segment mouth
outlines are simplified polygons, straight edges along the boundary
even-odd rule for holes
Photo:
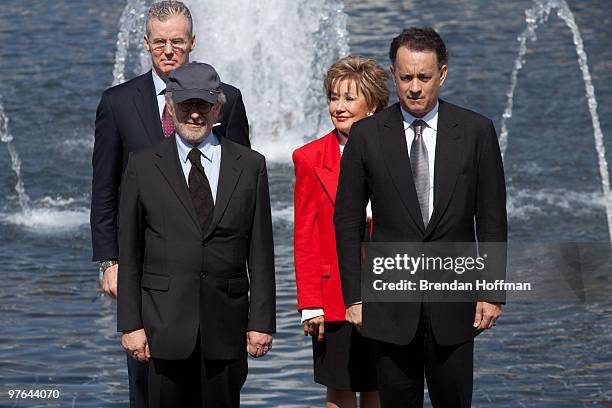
[[[204,127],[205,125],[205,123],[188,123],[190,122],[186,123],[187,126],[194,129],[200,129]]]
[[[350,119],[350,117],[334,116],[334,118],[336,121],[343,122]]]

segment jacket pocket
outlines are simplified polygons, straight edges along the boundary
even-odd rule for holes
[[[142,288],[163,291],[168,291],[170,282],[170,276],[147,273],[143,273],[141,283]]]
[[[243,278],[230,279],[228,282],[228,294],[231,296],[241,296],[247,293],[249,289],[249,282],[247,277],[241,277]]]

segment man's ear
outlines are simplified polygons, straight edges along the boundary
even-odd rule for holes
[[[189,52],[193,51],[196,45],[196,37],[194,33],[192,36],[192,38],[189,47]]]
[[[166,99],[165,105],[166,103],[166,108],[168,112],[171,116],[172,117],[176,119],[175,114],[174,106],[173,105],[170,101]]]
[[[149,52],[151,52],[151,48],[149,42],[149,40],[146,34],[145,34],[143,38],[144,42],[143,43],[145,49]]]
[[[220,114],[222,108],[222,104],[219,102],[217,102],[214,107],[215,112],[217,116],[217,118]]]
[[[441,87],[444,83],[447,75],[447,65],[442,65],[442,66],[440,69],[440,85]]]

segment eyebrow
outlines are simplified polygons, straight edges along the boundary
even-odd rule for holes
[[[330,94],[330,95],[335,96],[341,95],[341,94],[346,96],[347,95],[351,95],[351,91],[347,91],[342,94],[343,93],[337,93],[332,91]],[[357,88],[352,94],[359,95],[359,92]]]
[[[157,41],[164,41],[171,40],[169,41],[178,40],[182,40],[186,41],[186,39],[182,37],[162,38],[164,37],[155,37],[150,40],[154,42]]]
[[[420,71],[415,74],[417,75],[429,75],[433,74],[433,71]],[[399,74],[403,76],[406,75],[413,75],[413,73],[409,72],[399,72]]]

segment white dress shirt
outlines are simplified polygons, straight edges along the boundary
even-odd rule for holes
[[[415,136],[414,129],[410,126],[414,120],[421,119],[426,122],[427,125],[423,131],[423,138],[427,151],[428,159],[429,181],[429,194],[428,219],[430,219],[433,211],[434,197],[434,171],[435,157],[436,139],[438,120],[438,113],[439,103],[437,102],[434,108],[423,117],[421,118],[416,118],[402,108],[401,111],[403,118],[408,153],[410,156],[411,146]]]
[[[165,103],[165,96],[166,84],[164,80],[160,78],[158,74],[153,70],[151,70],[156,94],[160,120],[162,116]]]
[[[212,131],[207,138],[197,146],[201,154],[201,162],[210,186],[212,194],[213,202],[216,203],[216,198],[218,186],[221,158],[221,146],[218,138]],[[182,169],[187,184],[189,183],[188,178],[192,165],[188,158],[188,154],[194,146],[183,140],[176,132],[176,137],[177,148]]]

